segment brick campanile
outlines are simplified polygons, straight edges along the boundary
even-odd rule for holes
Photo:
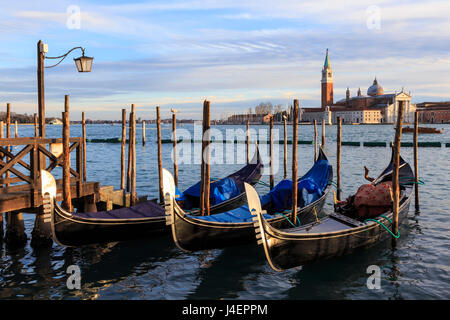
[[[322,70],[321,91],[321,106],[323,107],[333,105],[333,73],[329,60],[328,54],[328,50],[327,48],[324,66]]]

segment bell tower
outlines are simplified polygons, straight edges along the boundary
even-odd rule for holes
[[[329,106],[333,104],[333,73],[329,60],[328,54],[328,50],[327,48],[324,66],[322,70],[321,91],[321,105],[322,107]]]

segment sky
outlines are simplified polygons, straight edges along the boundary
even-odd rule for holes
[[[70,94],[71,120],[79,120],[84,110],[88,119],[121,119],[121,108],[129,109],[133,102],[136,106],[136,114],[143,119],[155,119],[155,106],[161,106],[162,118],[169,117],[171,107],[179,109],[178,118],[201,118],[202,103],[206,99],[211,102],[212,119],[220,119],[233,113],[245,112],[259,103],[268,101],[286,106],[298,98],[302,107],[319,107],[321,71],[327,47],[334,74],[334,101],[344,98],[348,86],[353,97],[359,88],[365,93],[376,77],[386,93],[404,90],[411,93],[413,103],[450,100],[450,1],[427,0],[345,0],[279,0],[275,1],[257,0],[196,1],[190,0],[120,1],[32,0],[10,1],[0,0],[0,106],[11,103],[13,112],[33,114],[37,111],[36,46],[39,39],[49,45],[48,56],[58,56],[77,46],[85,47],[87,56],[95,57],[92,73],[78,73],[72,60],[82,54],[75,50],[58,67],[45,69],[46,116],[60,116],[64,108],[64,94]],[[49,66],[55,61],[46,60],[44,65]]]

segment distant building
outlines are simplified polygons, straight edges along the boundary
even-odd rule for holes
[[[322,103],[321,108],[303,108],[301,115],[301,121],[306,121],[311,122],[315,120],[320,123],[324,120],[327,124],[336,123],[338,115],[342,117],[344,123],[392,123],[396,122],[399,103],[404,103],[404,122],[414,122],[415,105],[411,104],[411,94],[403,91],[385,94],[383,87],[379,85],[376,77],[373,83],[368,89],[366,95],[362,95],[360,87],[356,96],[350,97],[350,88],[347,88],[346,97],[334,103],[333,96],[333,70],[332,70],[327,49],[324,65],[322,70],[321,91],[321,99]]]
[[[450,123],[450,102],[425,102],[423,103],[417,104],[418,117],[418,121],[422,123]]]
[[[248,119],[250,124],[257,124],[268,123],[270,120],[271,114],[235,114],[237,115],[232,115],[227,119],[227,123],[232,124],[245,124]]]

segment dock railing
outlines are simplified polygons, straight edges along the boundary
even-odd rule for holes
[[[40,169],[44,169],[50,172],[58,166],[64,167],[64,156],[61,138],[57,139],[33,137],[25,137],[23,138],[0,138],[0,194],[23,192],[30,192],[31,196],[31,203],[33,207],[39,206],[40,176]],[[75,168],[70,168],[71,183],[76,183],[76,193],[77,199],[83,195],[83,145],[81,137],[70,138],[70,144],[69,153],[76,152]],[[57,185],[62,183],[62,179],[57,179]]]

